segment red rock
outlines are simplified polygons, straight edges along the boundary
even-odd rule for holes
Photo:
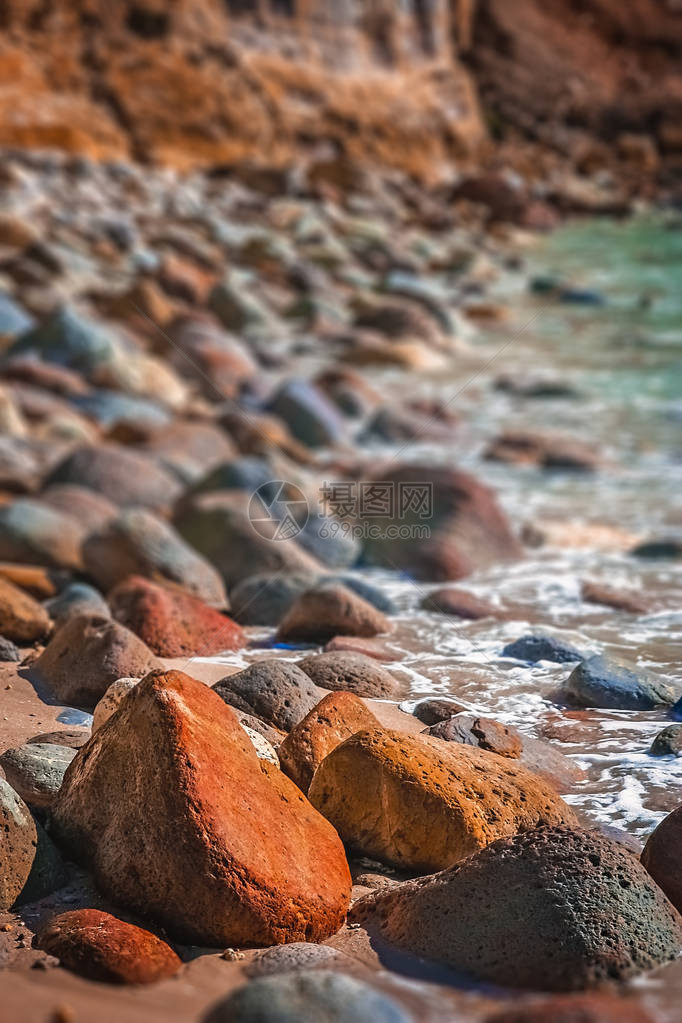
[[[593,581],[584,581],[581,586],[581,597],[586,602],[602,605],[633,614],[645,614],[650,610],[650,606],[644,597],[639,592],[619,589]]]
[[[95,909],[82,909],[63,913],[55,917],[37,934],[36,945],[44,951],[59,958],[60,964],[73,972],[92,980],[124,984],[147,984],[174,975],[182,965],[178,956],[166,943],[148,931]]]
[[[13,642],[23,645],[31,644],[45,637],[51,627],[49,615],[39,603],[26,593],[5,579],[0,578],[0,634]]]
[[[98,886],[110,898],[161,925],[181,941],[221,947],[267,945],[300,940],[320,941],[340,928],[350,900],[350,876],[342,844],[333,828],[312,806],[292,782],[258,757],[233,713],[210,688],[180,672],[151,672],[125,699],[118,710],[80,751],[68,770],[53,811],[56,832],[67,847],[92,869]]]
[[[642,864],[666,894],[672,903],[682,912],[682,805],[663,820],[649,837],[641,856]]]
[[[472,620],[488,617],[499,617],[499,612],[494,606],[470,593],[460,589],[451,587],[444,587],[427,594],[420,603],[420,608],[442,614]]]
[[[202,601],[181,589],[160,585],[138,576],[133,576],[117,586],[108,597],[113,617],[140,637],[155,654],[162,657],[207,656],[241,648],[246,644],[245,634],[239,625]]]
[[[340,583],[323,583],[309,589],[296,599],[278,628],[278,639],[286,641],[312,641],[323,642],[338,634],[366,637],[389,631],[391,626],[387,618],[371,604]]]

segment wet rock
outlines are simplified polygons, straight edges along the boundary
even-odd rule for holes
[[[221,947],[264,945],[303,940],[319,941],[337,931],[344,917],[350,895],[350,877],[343,849],[335,832],[285,776],[260,762],[233,714],[208,687],[178,671],[150,673],[126,698],[117,715],[76,755],[54,808],[54,824],[61,841],[93,869],[99,889],[119,903],[161,925],[183,942]]]
[[[365,541],[364,556],[369,563],[406,572],[415,578],[427,581],[446,581],[464,577],[478,568],[520,556],[521,548],[492,492],[473,477],[452,469],[426,464],[403,464],[396,467],[383,467],[365,483],[374,485],[374,493],[381,509],[387,513],[373,520],[381,527],[380,536]],[[387,509],[385,502],[387,492],[395,497],[393,507]]]
[[[604,994],[558,996],[533,1002],[526,1005],[514,1005],[486,1017],[485,1023],[655,1023],[643,1005],[631,998],[627,999]]]
[[[577,706],[637,710],[649,710],[673,704],[677,697],[675,691],[665,680],[635,665],[618,662],[601,655],[594,655],[576,666],[560,690],[560,696],[569,703]]]
[[[284,641],[324,642],[336,635],[345,634],[354,636],[369,637],[390,631],[391,626],[387,618],[369,603],[344,586],[334,583],[322,583],[307,590],[298,597],[279,626],[277,637]]]
[[[51,627],[50,619],[44,608],[29,595],[5,579],[0,578],[0,633],[9,640],[25,646],[42,639],[49,631]]]
[[[96,909],[81,909],[59,914],[40,930],[36,938],[35,946],[58,958],[61,966],[88,979],[102,982],[135,985],[152,983],[174,975],[181,968],[181,961],[169,945],[148,931]]]
[[[649,612],[650,608],[648,603],[644,597],[636,592],[617,589],[594,581],[584,581],[581,586],[581,598],[588,603],[598,604],[633,614],[645,614]]]
[[[381,662],[388,662],[401,660],[401,655],[380,642],[369,638],[365,638],[342,636],[335,636],[325,644],[323,649],[324,653],[339,652],[348,652],[360,654]]]
[[[314,774],[318,766],[331,751],[356,732],[379,727],[379,722],[360,698],[349,692],[328,693],[286,737],[279,748],[278,753],[282,769],[303,792],[307,793]]]
[[[93,734],[117,711],[122,701],[139,682],[140,678],[118,678],[108,686],[104,694],[95,706],[93,714],[92,729]]]
[[[117,505],[101,495],[84,487],[72,484],[55,484],[44,489],[40,495],[41,502],[77,520],[83,528],[89,531],[102,527],[119,513]]]
[[[174,520],[177,529],[184,539],[203,555],[219,572],[229,589],[250,576],[278,572],[318,576],[323,571],[318,562],[292,539],[274,542],[258,533],[248,518],[248,495],[220,492],[197,497],[179,508]]]
[[[579,392],[569,383],[561,379],[548,376],[529,376],[525,374],[517,376],[505,374],[497,378],[494,383],[494,389],[525,398],[536,399],[575,398],[580,396]]]
[[[22,660],[22,655],[20,651],[13,642],[3,636],[0,636],[0,661],[5,662],[18,662]]]
[[[509,987],[561,991],[581,990],[612,980],[623,980],[675,958],[682,940],[682,919],[629,851],[598,834],[564,827],[545,827],[499,840],[452,869],[361,899],[352,909],[350,917],[397,946],[416,955],[445,964],[476,979]]]
[[[242,1023],[305,1023],[323,1020],[327,1023],[348,1023],[360,1019],[371,1020],[375,1023],[411,1023],[413,1017],[388,996],[364,981],[337,971],[320,968],[257,978],[212,1008],[203,1018],[202,1023],[228,1023],[237,1019]]]
[[[181,486],[175,477],[168,472],[154,459],[140,452],[115,445],[101,445],[97,447],[83,447],[68,455],[48,476],[46,484],[73,484],[84,487],[102,495],[120,507],[133,506],[155,509],[162,509],[171,505],[181,492]]]
[[[297,597],[314,583],[315,579],[313,575],[269,574],[249,576],[230,591],[230,603],[233,617],[243,625],[275,626],[282,620]]]
[[[82,566],[81,548],[84,530],[76,520],[33,499],[22,498],[0,507],[0,559],[13,562],[20,562],[56,568],[74,569],[79,570]]]
[[[428,737],[415,737],[383,729],[360,731],[334,749],[318,767],[309,790],[310,801],[332,822],[343,839],[355,852],[421,874],[450,866],[498,838],[547,824],[574,823],[572,812],[549,785],[520,766],[482,750]]]
[[[106,592],[132,575],[176,584],[197,598],[214,607],[223,608],[227,606],[227,598],[220,576],[213,566],[180,536],[172,526],[149,511],[135,508],[125,510],[113,521],[102,529],[91,534],[83,544],[83,559],[88,573]]]
[[[283,660],[265,659],[254,663],[244,670],[228,676],[216,683],[213,688],[224,702],[240,711],[259,717],[277,728],[287,732],[293,728],[312,710],[319,700],[318,690],[307,675],[297,665]]]
[[[56,596],[45,602],[45,608],[57,626],[61,625],[70,618],[80,615],[93,615],[106,618],[110,616],[109,606],[97,589],[87,584],[79,582],[73,582],[68,585]]]
[[[569,644],[549,636],[536,634],[524,636],[506,645],[501,652],[503,657],[510,657],[531,663],[536,663],[540,661],[548,661],[554,663],[568,663],[583,660],[585,655]]]
[[[345,426],[337,409],[320,389],[313,384],[301,379],[291,379],[283,385],[271,401],[270,410],[284,420],[292,434],[297,440],[309,447],[330,447],[343,442],[345,435]]]
[[[361,697],[381,699],[396,699],[403,687],[398,679],[374,660],[359,653],[339,651],[311,655],[298,662],[298,667],[308,675],[316,685],[324,689],[349,692]]]
[[[429,698],[418,703],[415,707],[413,713],[416,718],[429,727],[441,722],[446,721],[454,715],[466,711],[466,708],[454,701],[448,699],[434,698]]]
[[[599,468],[601,459],[592,446],[573,437],[547,436],[516,432],[501,434],[486,450],[485,457],[490,460],[521,464],[535,465],[544,469],[592,472]]]
[[[141,677],[151,670],[160,666],[160,662],[137,636],[116,622],[96,616],[79,616],[70,619],[56,631],[43,652],[33,663],[30,670],[31,676],[47,686],[55,698],[70,705],[92,708],[102,697],[111,683],[122,677]]]
[[[66,873],[58,853],[42,827],[35,821],[25,803],[4,779],[0,779],[0,827],[2,834],[0,845],[0,911],[6,911],[15,905],[38,900],[67,882]]]
[[[631,554],[637,557],[648,559],[672,559],[682,557],[682,539],[675,537],[662,537],[648,540],[636,546],[631,550]]]
[[[519,759],[523,748],[523,740],[519,732],[512,726],[505,725],[492,719],[482,718],[465,712],[430,726],[426,734],[451,742],[456,742],[480,748],[507,758]]]
[[[652,756],[662,756],[671,755],[678,756],[682,755],[682,724],[669,726],[662,730],[654,739],[649,751]]]
[[[420,603],[420,609],[469,620],[476,620],[486,617],[499,617],[499,610],[491,604],[466,591],[450,587],[445,587],[427,594]]]
[[[141,638],[154,653],[161,657],[208,656],[244,647],[247,641],[242,630],[234,621],[190,594],[174,588],[157,584],[138,576],[132,576],[115,587],[108,597],[113,617]]]
[[[678,807],[661,822],[649,837],[641,856],[642,863],[650,875],[678,910],[682,913],[682,807]]]
[[[44,808],[50,807],[61,785],[65,773],[76,751],[70,747],[32,742],[16,748],[8,750],[0,756],[0,764],[8,782],[19,796],[31,807]]]
[[[398,609],[394,600],[380,587],[362,577],[349,574],[327,577],[326,582],[338,582],[358,595],[386,615],[392,615],[397,614]]]
[[[257,977],[291,973],[293,971],[330,968],[342,970],[359,966],[359,962],[338,949],[324,945],[302,942],[269,948],[257,953],[244,969],[248,977]]]

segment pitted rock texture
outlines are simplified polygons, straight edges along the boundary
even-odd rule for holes
[[[239,711],[254,715],[280,730],[289,731],[299,723],[317,704],[320,694],[308,676],[293,663],[281,660],[267,658],[256,662],[241,671],[226,677],[215,684],[213,688],[224,702]]]
[[[331,651],[320,654],[312,654],[299,661],[298,665],[313,681],[317,685],[324,689],[352,692],[360,697],[382,699],[396,699],[403,688],[400,682],[393,674],[370,657],[350,651]]]

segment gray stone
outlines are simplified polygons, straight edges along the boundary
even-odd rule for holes
[[[243,712],[254,715],[284,731],[289,731],[307,715],[319,701],[319,693],[309,677],[293,663],[272,659],[257,661],[244,670],[220,680],[213,688],[224,702]]]
[[[61,786],[64,774],[76,754],[76,750],[70,747],[43,743],[28,743],[0,754],[0,765],[4,771],[7,780],[22,799],[31,807],[49,808]]]

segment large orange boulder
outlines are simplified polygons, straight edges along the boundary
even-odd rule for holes
[[[93,870],[97,884],[108,897],[160,924],[181,941],[210,946],[257,946],[304,940],[319,941],[341,927],[350,899],[350,876],[342,844],[333,828],[312,806],[292,782],[275,769],[261,763],[233,713],[211,689],[181,672],[152,672],[129,693],[119,709],[79,752],[68,770],[53,810],[55,832],[67,847]]]
[[[303,792],[307,792],[317,767],[331,751],[356,732],[377,727],[379,723],[373,714],[359,697],[350,692],[329,692],[317,705],[286,737],[278,749],[278,754],[283,771],[299,786]]]
[[[318,767],[309,790],[310,801],[332,822],[345,842],[361,854],[422,874],[449,867],[499,838],[541,826],[576,822],[573,813],[552,787],[520,765],[483,750],[422,736],[414,737],[398,732],[377,728],[356,733],[332,751]]]

